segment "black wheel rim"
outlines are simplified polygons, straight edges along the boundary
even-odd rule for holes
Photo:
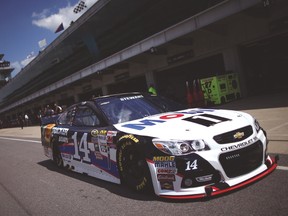
[[[60,152],[57,148],[58,147],[54,147],[54,153],[52,154],[54,154],[53,158],[55,163],[58,167],[63,167],[63,162]]]
[[[123,159],[122,157],[123,167],[123,177],[126,179],[141,179],[144,177],[145,177],[146,162],[145,160],[137,150],[132,146],[128,147],[123,153]]]

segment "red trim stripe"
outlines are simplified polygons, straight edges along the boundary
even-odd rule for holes
[[[213,191],[210,196],[214,196],[229,192],[230,191],[235,190],[250,184],[257,181],[262,178],[269,174],[276,169],[277,165],[277,162],[276,164],[274,160],[273,163],[271,167],[270,167],[265,171],[254,177],[243,182],[228,188],[221,190]],[[195,195],[188,195],[180,196],[174,195],[176,196],[164,195],[160,195],[159,197],[171,199],[197,199],[207,197],[207,195],[205,194],[197,194]]]

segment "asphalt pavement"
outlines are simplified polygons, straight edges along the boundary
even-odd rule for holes
[[[258,120],[260,124],[266,131],[268,135],[269,143],[269,147],[268,152],[278,154],[288,154],[288,93],[281,93],[269,94],[244,98],[221,105],[215,106],[215,108],[238,110],[246,112],[254,116]],[[0,129],[0,136],[23,138],[27,138],[40,139],[41,135],[40,126],[29,126],[22,129],[20,127],[14,128],[8,128]]]

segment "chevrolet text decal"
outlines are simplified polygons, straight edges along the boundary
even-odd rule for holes
[[[229,151],[238,149],[243,148],[252,144],[258,141],[258,138],[256,137],[253,138],[248,140],[244,142],[234,145],[233,145],[226,147],[221,148],[221,151]]]
[[[139,120],[138,122],[134,123],[130,123],[122,125],[122,127],[124,127],[137,130],[142,130],[148,127],[160,124],[160,123],[164,123],[168,120],[170,119],[179,118],[185,116],[185,114],[201,114],[205,112],[212,112],[215,110],[209,109],[204,109],[200,110],[190,110],[177,112],[165,115],[158,117],[158,119],[147,119]],[[213,122],[214,124],[219,123],[219,117],[211,115],[209,115],[209,117],[214,119],[218,121],[217,122]],[[197,118],[201,118],[201,115],[197,115]]]

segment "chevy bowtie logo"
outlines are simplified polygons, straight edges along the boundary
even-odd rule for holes
[[[244,135],[244,132],[237,132],[237,133],[233,135],[234,139],[242,139],[240,138],[244,137],[245,133]]]

